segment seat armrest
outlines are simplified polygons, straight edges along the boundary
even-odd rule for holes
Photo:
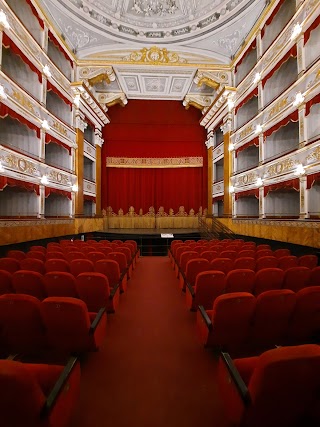
[[[120,281],[111,289],[109,299],[111,299],[112,300],[118,289],[120,285],[122,279],[120,277]]]
[[[221,352],[220,356],[226,368],[230,375],[231,379],[235,386],[244,405],[246,406],[250,404],[250,395],[248,389],[239,372],[234,364],[232,359],[229,354],[230,353]]]
[[[188,281],[186,284],[186,287],[189,291],[193,299],[195,297],[195,293],[194,289],[190,283]]]
[[[53,406],[61,391],[62,391],[65,384],[72,372],[77,363],[77,357],[70,357],[54,386],[46,400],[41,412],[41,417],[46,417],[53,407]]]
[[[212,323],[206,311],[202,305],[199,305],[198,308],[203,319],[206,324],[207,328],[210,330],[212,330]]]
[[[93,335],[102,317],[106,310],[105,308],[101,308],[97,314],[94,320],[91,325],[89,330],[89,334]]]

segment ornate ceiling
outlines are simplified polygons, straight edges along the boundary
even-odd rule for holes
[[[112,81],[95,84],[92,89],[110,105],[109,98],[118,94],[124,99],[173,99],[182,100],[186,106],[191,105],[203,108],[214,98],[216,84],[195,84],[209,81],[199,78],[198,74],[205,70],[217,77],[216,83],[220,83],[219,74],[224,73],[224,84],[232,84],[228,66],[266,6],[267,0],[37,0],[53,27],[73,52],[82,68],[87,74],[95,75],[94,69],[109,66],[113,67],[114,77]]]

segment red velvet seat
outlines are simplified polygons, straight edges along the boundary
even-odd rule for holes
[[[229,272],[226,277],[225,289],[225,293],[240,292],[244,292],[253,293],[254,284],[255,280],[255,271],[248,269],[234,269]]]
[[[185,281],[183,284],[181,289],[184,291],[185,289],[186,283],[190,283],[188,284],[195,287],[195,284],[196,278],[199,273],[204,271],[208,271],[210,268],[209,269],[210,264],[208,260],[201,258],[196,258],[189,260],[186,265],[186,268]]]
[[[320,347],[312,344],[298,346],[277,348],[267,351],[256,357],[232,360],[228,354],[223,353],[218,367],[218,383],[226,419],[225,426],[240,427],[268,427],[272,426],[291,427],[309,427],[319,425],[319,419],[312,418],[311,409],[320,402],[318,392],[320,385]]]
[[[284,270],[286,270],[289,268],[298,266],[298,258],[295,256],[294,256],[290,255],[292,256],[287,256],[279,258],[278,263],[278,267]]]
[[[0,297],[0,335],[1,347],[8,353],[20,353],[33,354],[44,348],[46,342],[45,329],[41,313],[41,302],[33,296],[21,294],[5,294]]]
[[[94,263],[91,261],[87,259],[77,259],[73,260],[69,263],[70,267],[70,271],[73,276],[76,277],[81,273],[88,272],[93,272],[94,270]]]
[[[26,258],[26,254],[22,251],[18,250],[9,250],[7,253],[7,257],[15,259],[19,261],[20,261]]]
[[[108,259],[118,262],[120,273],[119,279],[118,277],[117,281],[120,285],[120,291],[124,293],[127,289],[127,282],[128,278],[127,271],[128,273],[127,262],[127,258],[125,254],[121,252],[115,251],[113,251],[108,254],[107,260]],[[121,281],[120,279],[121,276]]]
[[[284,273],[282,269],[276,268],[266,268],[260,270],[256,272],[254,288],[254,293],[256,296],[266,291],[280,289],[282,288]]]
[[[219,257],[222,258],[228,258],[232,260],[236,260],[235,259],[237,255],[237,252],[235,251],[229,250],[229,247],[228,250],[225,250],[220,253]]]
[[[65,260],[66,259],[64,254],[63,252],[55,251],[57,252],[52,252],[48,251],[46,255],[46,260],[50,260],[55,259]]]
[[[298,258],[298,262],[299,266],[303,266],[308,268],[311,269],[317,267],[318,263],[318,257],[315,255],[303,255]]]
[[[106,259],[106,255],[102,252],[94,251],[90,252],[87,252],[87,258],[95,264],[96,261]]]
[[[46,248],[43,246],[38,245],[34,245],[30,247],[30,251],[39,251],[44,253],[45,255],[46,253]]]
[[[224,293],[225,285],[225,274],[220,271],[214,271],[210,270],[201,272],[196,276],[195,286],[193,288],[188,282],[186,289],[186,303],[188,308],[193,311],[196,311],[199,305],[202,305],[205,309],[209,309],[212,307],[213,303],[218,296]]]
[[[178,247],[177,251],[176,249],[174,270],[177,277],[179,276],[179,269],[181,265],[181,255],[185,252],[189,251],[193,251],[193,247],[192,249],[189,245],[185,245],[181,247]],[[198,256],[199,258],[199,253]]]
[[[259,244],[261,245],[257,245],[256,248],[257,251],[262,250],[271,250],[271,246],[268,244]]]
[[[86,259],[86,257],[82,252],[78,251],[71,251],[65,254],[65,258],[69,263],[73,260],[78,259],[76,260],[83,259],[81,260]]]
[[[84,301],[78,299],[66,297],[49,297],[42,301],[41,305],[42,313],[46,330],[46,336],[48,344],[53,350],[63,354],[77,354],[85,352],[98,350],[102,343],[105,337],[107,317],[104,308],[97,313],[93,313],[89,312]]]
[[[57,272],[55,271],[62,272],[69,272],[70,270],[68,261],[67,261],[64,259],[50,259],[45,262],[45,269],[47,273],[50,272]]]
[[[241,257],[234,260],[233,269],[249,269],[255,271],[256,267],[256,263],[255,258],[251,257]]]
[[[116,311],[119,304],[120,290],[118,286],[111,288],[109,286],[108,280],[106,276],[100,273],[94,272],[88,272],[86,273],[82,273],[77,276],[76,283],[76,288],[80,299],[85,302],[90,312],[98,312],[102,306],[106,308],[107,312],[112,313]]]
[[[182,241],[178,241],[173,244],[173,241],[169,252],[169,256],[171,263],[171,264],[174,269],[175,259],[175,255],[177,248],[182,246],[185,244]]]
[[[10,293],[14,293],[14,290],[12,286],[12,274],[9,272],[5,270],[0,270],[0,295]]]
[[[288,331],[290,320],[295,308],[296,300],[296,295],[293,291],[286,289],[279,290],[272,290],[261,293],[256,299],[256,304],[255,311],[253,316],[251,330],[249,338],[248,347],[255,351],[263,351],[271,348],[275,346],[284,344]]]
[[[20,264],[18,260],[12,258],[4,257],[2,258],[0,258],[0,270],[4,270],[9,272],[13,274],[16,271],[20,269]]]
[[[109,286],[112,288],[118,285],[118,284],[121,285],[121,277],[120,270],[118,262],[112,259],[104,259],[106,260],[101,260],[96,262],[94,267],[96,272],[103,274],[108,278]]]
[[[255,250],[249,249],[245,250],[242,248],[237,255],[237,258],[241,258],[246,257],[255,258],[256,254]]]
[[[119,252],[123,253],[126,257],[127,276],[128,280],[129,279],[131,278],[134,265],[134,254],[132,254],[131,249],[123,243],[117,250],[117,252]]]
[[[291,254],[289,249],[283,248],[281,248],[274,251],[274,257],[275,255],[278,259],[279,258],[286,256],[290,256]]]
[[[243,292],[227,294],[218,296],[214,301],[212,310],[205,310],[201,305],[197,312],[197,327],[201,341],[205,346],[212,347],[218,350],[226,350],[229,352],[241,352],[247,341],[250,331],[250,327],[255,307],[256,301],[255,297],[251,294]]]
[[[218,252],[213,250],[209,250],[207,247],[203,252],[200,253],[200,257],[203,258],[207,259],[210,263],[214,258],[217,258],[219,254],[218,253]]]
[[[62,272],[52,271],[54,272],[49,272],[44,275],[44,284],[46,291],[47,296],[51,297],[72,297],[77,298],[78,296],[76,289],[75,277],[71,273],[67,272]]]
[[[19,270],[13,274],[12,279],[12,285],[14,289],[15,293],[20,294],[32,295],[33,296],[40,300],[42,300],[48,296],[45,289],[43,275],[37,272],[25,270]]]
[[[316,267],[312,269],[309,281],[309,286],[319,286],[320,282],[320,267]]]
[[[27,258],[21,261],[20,262],[20,269],[24,270],[33,271],[37,272],[41,274],[45,274],[45,263],[39,259]]]
[[[186,288],[185,287],[185,280],[186,268],[187,262],[193,259],[199,258],[199,254],[195,251],[186,251],[184,252],[183,252],[180,258],[180,266],[178,275],[179,281],[179,287],[182,289]]]
[[[256,260],[256,271],[258,271],[262,269],[271,268],[277,268],[278,266],[278,260],[276,257],[272,256],[265,256],[257,259]]]
[[[274,255],[273,251],[270,249],[262,249],[258,250],[257,248],[256,253],[256,259],[258,259],[264,257],[269,257],[269,256],[273,257]]]
[[[26,253],[26,258],[29,258],[36,259],[40,260],[44,262],[46,261],[46,254],[41,251],[33,251],[33,250]]]
[[[290,289],[295,292],[298,292],[299,290],[304,288],[308,286],[311,274],[311,270],[310,269],[306,267],[301,266],[299,267],[294,267],[287,269],[284,273],[283,285],[282,288],[285,289]]]
[[[79,397],[80,387],[80,365],[75,358],[70,358],[65,366],[23,363],[11,360],[0,360],[0,389],[6,391],[1,394],[0,404],[1,422],[1,427],[67,427],[70,421],[77,401]]]
[[[233,269],[234,263],[234,261],[229,258],[223,258],[219,256],[219,258],[217,258],[213,259],[210,263],[210,270],[215,270],[222,271],[226,274]]]

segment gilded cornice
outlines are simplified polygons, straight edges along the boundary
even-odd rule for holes
[[[209,70],[211,71],[199,69],[196,74],[194,78],[194,83],[200,86],[204,84],[216,90],[218,89],[220,85],[230,85],[231,83],[231,72],[225,70],[221,71],[215,70]]]
[[[192,94],[187,94],[184,99],[183,104],[187,110],[190,106],[192,106],[200,110],[204,113],[210,106],[214,99],[214,97],[212,96],[207,96]]]
[[[221,110],[227,106],[228,99],[232,100],[237,90],[233,87],[221,85],[214,100],[209,109],[208,109],[200,122],[201,125],[207,127],[211,121],[211,123],[215,121],[215,116],[217,116]]]
[[[161,65],[165,64],[168,65],[184,64],[188,61],[185,59],[180,57],[178,53],[169,51],[165,48],[160,48],[156,46],[153,46],[149,48],[145,47],[139,50],[132,52],[128,55],[123,57],[122,60],[124,62],[138,64]]]
[[[114,105],[119,104],[124,107],[128,102],[126,95],[122,92],[117,93],[113,93],[107,92],[109,93],[97,93],[97,98],[99,103],[101,104],[105,104],[108,108]]]
[[[104,110],[98,101],[89,89],[85,83],[81,82],[77,82],[71,83],[71,89],[74,95],[79,97],[86,106],[93,112],[96,117],[100,119],[103,124],[107,124],[110,122],[109,118]]]

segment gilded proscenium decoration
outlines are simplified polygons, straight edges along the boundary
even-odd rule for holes
[[[25,108],[33,114],[35,115],[35,112],[33,104],[30,101],[27,97],[20,92],[14,90],[12,94],[12,97],[20,106]]]
[[[218,89],[219,85],[222,84],[229,84],[229,77],[227,72],[216,72],[203,70],[199,70],[194,78],[194,83],[200,86],[204,84],[214,89]]]
[[[107,157],[106,162],[106,167],[131,168],[166,168],[189,167],[203,167],[203,157],[194,157],[160,158],[131,158],[111,157]]]
[[[88,67],[80,68],[79,73],[79,77],[89,82],[90,85],[92,86],[105,80],[108,84],[116,79],[114,71],[112,67],[111,66],[109,67],[97,67],[99,68],[92,67]]]
[[[27,174],[36,175],[37,173],[37,168],[35,164],[27,160],[17,156],[11,154],[9,155],[5,155],[0,157],[1,162],[2,162],[8,167],[12,169],[14,169]]]
[[[183,104],[187,110],[190,106],[192,106],[203,111],[204,112],[209,108],[215,98],[212,96],[205,96],[197,95],[189,94],[191,95],[186,95],[184,99]]]
[[[270,166],[267,170],[268,177],[269,176],[276,176],[289,171],[293,169],[295,167],[296,163],[296,162],[291,159],[287,159],[281,162],[277,162],[277,163]]]
[[[240,186],[245,185],[251,184],[257,181],[257,175],[254,173],[249,173],[244,175],[243,175],[237,178],[236,184]]]
[[[114,105],[119,104],[124,107],[128,102],[126,95],[122,92],[118,92],[120,93],[99,93],[97,97],[98,101],[100,104],[104,104],[110,107]]]
[[[48,178],[52,181],[54,181],[58,183],[63,185],[67,185],[70,183],[69,178],[68,176],[62,173],[57,171],[51,170],[48,174]]]
[[[142,48],[141,50],[135,51],[124,57],[121,59],[125,62],[144,63],[155,64],[153,65],[162,64],[168,64],[187,63],[186,59],[180,58],[178,54],[174,52],[169,51],[165,48],[160,48],[156,46],[152,46],[151,48]]]
[[[269,112],[267,121],[268,120],[269,120],[274,116],[283,110],[288,104],[288,97],[285,98],[280,100],[273,106]]]

